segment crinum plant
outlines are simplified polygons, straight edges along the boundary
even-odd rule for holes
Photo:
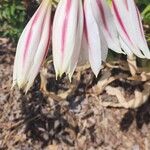
[[[108,48],[118,53],[126,54],[130,58],[135,55],[141,58],[150,58],[150,52],[145,39],[140,14],[135,4],[134,0],[113,0],[108,4],[106,0],[63,0],[57,1],[47,0],[43,0],[37,10],[24,29],[19,39],[17,49],[14,66],[13,81],[13,86],[17,85],[22,88],[26,91],[31,87],[34,81],[47,54],[51,42],[52,44],[52,48],[54,68],[56,73],[56,78],[64,73],[69,76],[70,81],[75,69],[79,62],[79,56],[81,59],[82,63],[86,63],[88,61],[96,77],[101,69],[102,60],[104,62],[107,56]],[[55,14],[53,20],[51,18],[51,13],[54,7]]]

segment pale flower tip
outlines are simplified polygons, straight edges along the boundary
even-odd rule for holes
[[[56,74],[57,80],[59,76],[61,78],[64,73],[64,71],[60,70],[62,71],[58,71]]]
[[[10,89],[12,92],[13,90],[15,86],[16,85],[12,85]]]
[[[115,49],[117,50],[116,51],[117,53],[126,55],[126,53],[119,47]]]
[[[11,87],[11,90],[13,90],[16,85],[16,81],[14,79]]]
[[[23,88],[23,84],[18,83],[17,85],[19,89],[19,90]]]
[[[126,55],[127,54],[123,51],[117,51],[118,54],[122,54]]]
[[[14,88],[13,84],[10,89],[12,91]]]
[[[58,80],[58,76],[57,74],[55,79]]]
[[[33,82],[31,83],[28,82],[28,83],[25,88],[24,91],[26,95],[27,93],[33,84]]]
[[[145,57],[148,59],[150,59],[150,53]],[[149,51],[150,51],[150,50],[149,49]]]
[[[94,72],[95,77],[97,78],[99,73],[95,74]]]
[[[25,88],[24,93],[25,91],[25,96],[29,90],[29,86],[28,88]]]
[[[99,73],[99,71],[93,71],[94,74],[96,78],[98,77]]]
[[[68,75],[70,83],[72,82],[72,74],[69,73]]]
[[[122,54],[126,55],[126,53],[122,51],[120,54]]]
[[[101,67],[96,68],[92,68],[92,70],[96,78],[98,77],[99,73],[102,68],[102,64],[101,63]]]
[[[55,71],[56,76],[56,80],[58,80],[59,76],[60,77],[58,69],[57,71]]]
[[[63,73],[64,72],[60,72],[59,75],[59,77],[62,77]]]
[[[26,85],[26,83],[22,80],[21,80],[17,82],[17,85],[19,89],[24,89],[24,88]]]
[[[25,95],[26,95],[30,88],[31,87],[26,87],[24,90]]]

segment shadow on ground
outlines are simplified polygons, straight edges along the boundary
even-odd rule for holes
[[[68,98],[68,102],[60,102],[48,98],[43,95],[38,89],[39,89],[39,84],[38,80],[36,84],[29,94],[22,99],[22,113],[24,117],[24,121],[26,125],[25,131],[26,135],[34,141],[38,141],[42,143],[40,146],[45,147],[50,144],[54,144],[62,143],[62,142],[68,145],[69,146],[74,146],[74,142],[78,132],[79,132],[79,128],[77,122],[75,118],[69,110],[69,105],[71,105],[70,98]],[[71,99],[73,98],[72,96]]]
[[[50,98],[43,95],[39,90],[39,82],[40,84],[39,77],[36,81],[35,85],[29,93],[28,96],[24,96],[22,100],[21,99],[22,105],[22,113],[24,117],[24,121],[26,126],[25,131],[26,136],[35,142],[37,141],[41,143],[41,147],[45,147],[49,145],[50,144],[56,144],[63,143],[69,146],[75,146],[75,142],[77,138],[77,135],[81,133],[81,128],[74,111],[71,110],[76,110],[78,106],[81,106],[86,96],[86,84],[83,83],[85,82],[81,82],[77,87],[73,94],[68,96],[66,101],[56,101]],[[150,97],[149,100],[144,104],[142,106],[135,110],[128,110],[127,112],[121,120],[120,125],[120,130],[123,131],[128,131],[133,123],[134,122],[136,122],[136,125],[137,129],[141,129],[144,124],[148,125],[150,122]],[[49,80],[50,84],[52,80],[54,89],[48,89],[53,91],[57,90],[61,87],[62,89],[62,84],[65,84],[61,81],[57,81],[52,78],[49,78]],[[95,128],[97,125],[88,128],[90,136],[90,137],[94,139],[93,133],[95,133]],[[67,88],[63,88],[64,91]],[[56,83],[58,87],[55,86]]]
[[[148,125],[150,122],[150,96],[149,98],[146,103],[145,103],[141,106],[135,110],[131,110],[131,109],[126,113],[120,123],[120,129],[123,131],[128,131],[133,122],[136,121],[137,128],[140,129],[142,128],[144,124]]]

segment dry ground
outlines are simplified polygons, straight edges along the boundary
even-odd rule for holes
[[[81,76],[76,71],[71,85],[65,77],[57,81],[56,82],[52,65],[48,65],[48,81],[46,86],[47,92],[43,94],[39,89],[40,83],[40,79],[38,75],[35,84],[31,90],[25,95],[17,89],[13,91],[10,90],[12,81],[12,71],[15,52],[15,48],[5,39],[0,39],[0,149],[19,150],[38,150],[42,149],[49,150],[55,150],[59,149],[70,150],[116,150],[150,150],[150,99],[137,109],[130,109],[107,107],[102,106],[101,103],[100,96],[105,101],[114,101],[116,104],[116,97],[108,95],[105,90],[100,92],[96,85],[104,73],[102,71],[96,80],[89,68],[81,72]],[[143,82],[138,82],[130,83],[125,79],[130,76],[129,71],[124,71],[119,68],[113,69],[108,68],[108,72],[113,76],[117,77],[116,81],[111,82],[109,86],[117,87],[119,86],[124,88],[126,93],[127,98],[132,97],[135,90],[143,91]],[[60,99],[64,96],[66,100]],[[107,68],[105,68],[105,72],[107,72]],[[73,89],[70,93],[69,89]],[[80,80],[77,80],[77,75]]]

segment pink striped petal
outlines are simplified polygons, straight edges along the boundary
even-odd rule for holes
[[[50,25],[51,5],[51,0],[43,0],[37,11],[35,13],[27,25],[22,33],[18,42],[15,60],[14,66],[13,81],[13,85],[17,84],[20,88],[24,88],[29,87],[26,89],[29,89],[39,71],[40,67],[47,52],[49,47],[50,37]]]
[[[94,4],[94,0],[85,0],[84,3],[84,7],[85,23],[85,27],[84,25],[88,47],[89,61],[91,65],[91,67],[95,75],[97,76],[101,68],[102,59],[103,60],[105,60],[107,55],[108,49],[105,38],[102,31],[99,23],[98,20],[100,16],[99,17],[99,13],[98,6],[97,8]],[[96,11],[97,11],[97,13],[93,13]]]
[[[123,53],[123,51],[122,51],[119,43],[118,34],[116,27],[114,23],[113,16],[111,10],[108,5],[106,1],[104,0],[93,0],[92,5],[93,3],[94,7],[98,7],[97,9],[93,9],[95,14],[99,15],[100,16],[96,18],[98,19],[97,21],[101,27],[102,30],[106,40],[109,48],[118,53]],[[97,11],[98,10],[100,11]],[[98,13],[100,14],[97,14]]]
[[[70,79],[71,77],[77,64],[80,51],[82,37],[83,27],[83,17],[82,4],[81,0],[63,0],[61,1],[60,1],[57,7],[54,18],[53,27],[53,33],[52,37],[53,47],[53,55],[54,65],[56,73],[56,76],[60,76],[64,73],[68,74]]]
[[[125,47],[132,52],[137,56],[143,58],[149,58],[150,54],[150,53],[147,46],[146,41],[144,37],[143,30],[141,23],[140,17],[134,2],[134,0],[112,0],[112,9],[115,20],[116,25],[120,36],[122,41],[121,42],[124,47],[121,47],[125,50],[123,51],[127,51],[123,48]]]
[[[150,58],[150,51],[146,42],[142,25],[141,17],[137,8],[135,4],[134,0],[127,0],[129,12],[130,13],[130,17],[132,24],[131,24],[134,31],[133,39],[137,46],[142,52],[146,58]]]

